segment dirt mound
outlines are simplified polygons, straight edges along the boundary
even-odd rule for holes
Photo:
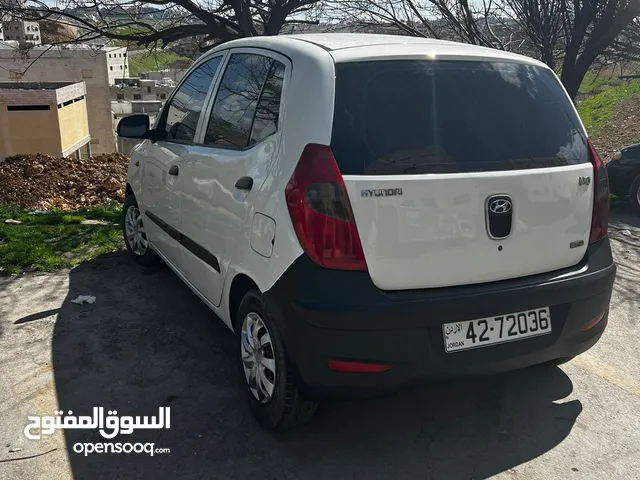
[[[89,159],[61,158],[38,154],[36,155],[19,155],[7,158],[0,162],[0,204],[14,205],[30,209],[46,209],[55,207],[67,210],[101,205],[109,201],[124,202],[128,157],[121,154],[110,154],[98,155]]]

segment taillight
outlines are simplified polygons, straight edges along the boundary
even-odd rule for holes
[[[609,190],[608,177],[605,163],[601,159],[591,141],[587,140],[591,163],[593,164],[594,176],[594,200],[592,222],[589,243],[593,243],[606,236],[608,229],[609,205]]]
[[[347,270],[367,270],[359,237],[344,182],[332,152],[328,146],[308,144],[304,149],[292,176],[286,187],[285,193],[287,204],[293,225],[303,250],[313,261],[325,268]]]
[[[601,321],[602,321],[606,313],[606,311],[601,313],[589,322],[582,327],[581,330],[583,332],[587,331],[595,327]]]
[[[328,364],[331,369],[335,371],[347,373],[379,373],[391,370],[392,366],[388,365],[357,362],[330,360],[329,359]]]

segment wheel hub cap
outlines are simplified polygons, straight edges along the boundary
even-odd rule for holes
[[[247,382],[254,397],[262,403],[270,402],[274,391],[276,371],[276,364],[272,341],[268,330],[262,318],[256,312],[251,312],[245,318],[242,325],[241,340],[241,352],[243,368]]]
[[[132,205],[127,210],[125,216],[125,234],[128,245],[135,254],[141,256],[145,254],[148,248],[148,242],[140,211],[136,206]]]

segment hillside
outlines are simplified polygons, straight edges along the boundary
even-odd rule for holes
[[[157,71],[171,68],[176,64],[184,65],[193,62],[189,59],[178,55],[172,51],[168,50],[157,50],[153,51],[139,50],[130,53],[129,60],[129,71],[131,76],[136,77],[141,73],[151,71]]]
[[[578,111],[589,134],[603,158],[609,159],[615,151],[624,146],[634,143],[640,143],[640,79],[625,81],[615,78],[604,84],[600,83],[596,86],[598,92],[578,103]]]

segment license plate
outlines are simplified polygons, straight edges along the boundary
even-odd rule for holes
[[[551,333],[551,321],[548,307],[514,313],[461,322],[443,324],[443,333],[446,353],[498,344]]]

